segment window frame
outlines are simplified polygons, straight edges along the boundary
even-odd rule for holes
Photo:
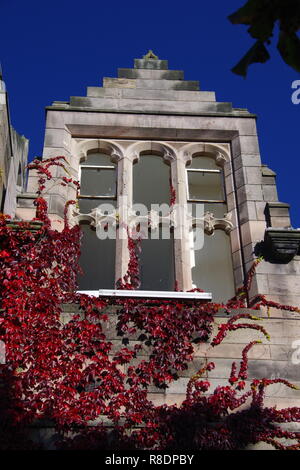
[[[212,169],[192,168],[186,167],[186,179],[187,197],[187,201],[191,203],[199,203],[222,204],[227,204],[226,195],[223,172],[222,169],[218,170],[219,169]],[[221,178],[221,187],[224,198],[224,199],[217,200],[209,199],[195,199],[190,197],[190,187],[189,180],[188,176],[189,172],[192,173],[220,174]],[[195,158],[197,157],[192,157]]]
[[[82,173],[82,168],[97,169],[104,170],[114,170],[115,172],[115,191],[114,195],[95,195],[81,194],[81,189],[79,189],[78,198],[79,199],[84,199],[105,200],[113,200],[117,201],[118,191],[118,178],[117,174],[118,166],[116,165],[93,165],[82,163],[81,164],[80,162],[78,175],[80,183],[81,183]]]

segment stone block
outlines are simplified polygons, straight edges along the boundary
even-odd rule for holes
[[[181,113],[185,114],[218,113],[225,113],[231,111],[231,103],[225,103],[205,102],[166,100],[153,100],[149,99],[145,100],[141,99],[117,98],[75,97],[71,97],[70,106],[83,108],[91,108],[100,110],[115,111],[132,111],[149,113],[147,112],[171,112],[175,114]]]
[[[277,202],[267,202],[265,212],[268,227],[280,228],[289,227],[291,226],[290,215],[289,208],[290,210],[290,205],[288,204]]]
[[[235,195],[236,194],[232,193],[227,195],[227,205],[228,211],[234,210],[236,208]]]
[[[223,172],[225,177],[226,177],[232,174],[232,168],[231,161],[227,162],[226,162],[223,168]]]
[[[74,161],[74,157],[73,159],[71,153],[67,151],[64,147],[50,147],[44,146],[42,157],[43,159],[47,159],[52,157],[61,156],[65,156],[66,158],[69,162],[71,165]],[[53,167],[52,167],[51,169],[52,173],[55,168]]]
[[[65,148],[66,147],[65,143],[68,138],[69,140],[69,133],[64,129],[52,129],[48,128],[46,130],[44,144],[45,147]]]
[[[254,260],[256,257],[255,253],[254,252],[255,248],[255,244],[250,243],[250,244],[243,247],[244,258],[246,263],[250,261],[250,262]]]
[[[18,195],[17,199],[18,208],[30,208],[35,210],[34,204],[33,203],[37,196],[36,194],[26,194],[26,193],[19,196]]]
[[[240,248],[240,244],[239,233],[238,229],[235,229],[230,232],[230,236],[232,252],[235,252],[239,250]]]
[[[274,201],[278,201],[278,196],[277,189],[275,185],[264,185],[262,186],[263,194],[263,198],[264,200],[269,202]]]
[[[166,395],[163,393],[149,393],[147,398],[155,405],[153,406],[162,406],[166,401]]]
[[[262,183],[261,172],[259,168],[260,167],[246,167],[245,170],[247,183],[250,184],[256,184],[260,185]]]
[[[262,175],[262,184],[265,185],[276,185],[276,178],[271,176],[266,176]]]
[[[67,198],[64,198],[58,195],[52,195],[50,196],[49,207],[49,214],[56,214],[59,216],[63,218],[65,205]]]
[[[265,295],[269,294],[270,289],[269,288],[268,278],[267,275],[261,274],[256,274],[253,282],[252,285],[256,287],[256,291],[255,294],[251,288],[250,292],[250,296],[252,297],[255,295],[260,294]]]
[[[87,98],[123,98],[143,100],[149,99],[154,100],[170,100],[210,102],[215,102],[215,93],[211,92],[191,91],[163,89],[153,89],[131,88],[127,87],[123,88],[111,87],[112,88],[104,87],[106,88],[94,87],[88,87],[87,94]],[[71,104],[76,103],[72,97]]]
[[[139,69],[162,70],[168,70],[168,61],[166,60],[152,59],[135,59],[134,62],[134,68]]]
[[[270,290],[270,294],[266,296],[268,300],[275,302],[280,305],[296,307],[300,308],[300,295],[294,294],[282,295],[278,295],[277,292],[271,292]],[[299,319],[299,313],[288,310],[281,310],[275,307],[270,309],[270,315],[275,317],[276,316],[282,318],[287,318],[295,320]]]
[[[257,136],[240,136],[241,155],[242,154],[246,154],[250,155],[259,154],[259,146]]]
[[[278,295],[292,295],[300,292],[300,276],[294,275],[287,275],[283,276],[279,274],[278,275],[274,274],[269,274],[268,277],[270,289],[270,293],[274,292]],[[299,335],[300,337],[300,332]]]
[[[269,274],[279,275],[283,276],[290,275],[299,276],[300,278],[300,264],[297,260],[293,260],[288,263],[284,264],[276,263],[272,263],[265,261],[261,263],[257,266],[256,272],[260,273]],[[299,294],[300,296],[300,291]]]
[[[136,86],[136,80],[134,79],[120,78],[116,78],[104,77],[103,80],[103,87],[106,88],[135,88]],[[90,87],[87,89],[93,89],[97,87],[95,87]],[[88,96],[94,96],[89,94],[88,94]]]
[[[186,377],[182,377],[177,380],[169,384],[169,386],[166,392],[166,401],[169,395],[171,394],[181,394],[185,395],[187,386],[190,379]]]
[[[226,194],[228,195],[232,193],[234,189],[233,186],[233,179],[232,175],[228,175],[230,176],[225,177],[225,182]]]
[[[165,404],[169,406],[176,405],[174,404],[180,405],[186,398],[186,394],[184,393],[175,394],[173,393],[169,393],[167,390],[165,397]]]
[[[243,224],[249,221],[257,220],[257,216],[256,212],[255,203],[254,201],[247,201],[239,205],[239,213],[240,223]]]
[[[238,288],[242,286],[244,282],[244,275],[242,267],[241,266],[235,269],[234,270],[234,279],[236,288]]]
[[[148,79],[141,79],[139,78],[135,80],[135,88],[149,89],[154,90],[154,89],[163,90],[176,90],[191,91],[195,91],[199,90],[199,81],[174,80],[160,79],[162,80]],[[213,93],[214,97],[212,101],[215,101],[215,95],[214,92],[203,92],[206,93]],[[112,80],[119,80],[117,79],[109,79]]]
[[[259,201],[255,201],[256,212],[257,216],[257,220],[264,221],[266,221],[266,213],[265,215],[266,207],[266,202]]]
[[[215,94],[211,92],[192,91],[172,90],[163,90],[157,89],[153,90],[149,89],[125,89],[121,90],[118,90],[121,98],[135,99],[144,100],[148,99],[153,100],[187,101],[208,102],[215,102]]]
[[[35,207],[33,208],[25,208],[19,207],[17,206],[15,215],[16,219],[20,219],[26,221],[31,221],[35,216]]]
[[[252,185],[248,184],[241,187],[237,190],[237,195],[238,203],[240,204],[246,201],[261,201],[263,200],[263,196],[262,187],[259,185]]]
[[[242,154],[237,156],[234,160],[234,166],[235,170],[239,169],[241,167],[259,167],[260,169],[261,163],[260,154]]]
[[[282,345],[290,347],[291,342],[295,336],[297,337],[298,331],[300,327],[300,321],[293,320],[289,320],[290,325],[286,325],[286,322],[282,319],[266,319],[262,318],[261,320],[242,319],[242,323],[259,324],[265,328],[270,335],[270,341],[268,341],[260,331],[249,329],[240,329],[236,331],[229,331],[221,344],[243,344],[245,345],[254,340],[261,340],[263,344],[269,345],[271,344]],[[227,322],[227,318],[215,318],[215,323],[214,330],[212,334],[212,338],[217,332],[217,326]],[[259,316],[259,313],[252,310],[250,312],[252,315]]]
[[[254,244],[263,240],[266,227],[266,224],[262,221],[251,221],[241,225],[242,240],[243,246],[246,246],[250,244],[250,243]]]
[[[134,79],[138,78],[145,79],[154,79],[158,80],[162,79],[171,80],[184,80],[184,72],[181,70],[154,70],[138,69],[122,68],[118,68],[118,78]]]
[[[232,255],[233,268],[236,269],[242,266],[242,260],[241,251],[239,250],[235,252]]]
[[[239,168],[239,169],[235,171],[235,178],[236,188],[238,188],[245,185],[247,183],[246,179],[246,175],[245,170],[244,168]]]
[[[235,159],[239,156],[241,155],[241,150],[240,139],[238,135],[234,137],[231,142],[232,156]]]
[[[242,351],[245,345],[237,343],[222,343],[216,347],[212,347],[209,343],[203,343],[195,346],[195,357],[207,357],[208,359],[213,361],[216,358],[230,359],[238,361],[242,359]],[[257,344],[248,352],[248,358],[253,360],[256,359],[271,359],[270,345],[266,344]]]

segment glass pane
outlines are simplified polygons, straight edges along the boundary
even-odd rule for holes
[[[141,283],[141,290],[155,290],[160,291],[165,290],[170,291],[174,291],[175,281],[174,255],[173,242],[173,236],[171,233],[169,239],[162,239],[162,228],[160,227],[158,231],[149,232],[149,238],[141,241],[140,263]],[[159,239],[151,239],[151,232],[153,237],[159,237]]]
[[[194,250],[192,239],[191,242],[191,253],[192,275],[194,286],[212,293],[212,302],[225,302],[235,295],[233,272],[231,252],[230,239],[223,230],[216,230],[214,235],[205,235],[203,248],[199,250]]]
[[[228,212],[227,205],[228,204],[216,203],[189,203],[189,213],[192,213],[193,217],[199,217],[199,213],[201,218],[201,213],[200,208],[197,213],[197,208],[201,207],[200,206],[200,205],[204,205],[204,215],[206,212],[210,212],[214,214],[215,218],[223,218],[226,213]]]
[[[161,204],[163,203],[170,204],[170,184],[169,180],[170,176],[170,168],[166,165],[161,157],[154,155],[145,155],[140,157],[140,161],[133,166],[133,202],[135,203],[144,204],[150,211],[151,207],[151,204]]]
[[[78,275],[78,280],[79,290],[113,289],[115,284],[114,282],[115,264],[115,240],[111,239],[101,240],[97,237],[96,232],[87,224],[81,224],[81,228],[83,232],[81,250],[80,265],[84,273],[83,275]]]
[[[82,195],[86,195],[111,196],[116,196],[116,174],[115,169],[83,168],[82,166],[81,171],[81,185],[80,192]]]
[[[217,166],[214,158],[212,158],[205,156],[197,156],[193,158],[191,164],[188,168],[199,169],[197,168],[204,169],[216,169],[220,170],[220,167]]]
[[[87,214],[91,212],[94,209],[98,207],[102,204],[110,204],[114,207],[116,207],[116,200],[110,199],[101,200],[97,199],[85,199],[79,198],[79,209],[82,214]]]
[[[196,172],[192,172],[188,171],[189,198],[190,199],[218,200],[223,200],[224,198],[222,186],[222,182],[221,173],[212,173]]]
[[[87,160],[81,162],[83,166],[84,165],[89,165],[108,166],[114,166],[114,163],[112,163],[109,156],[105,154],[97,153],[93,153],[95,152],[88,154],[87,159]]]

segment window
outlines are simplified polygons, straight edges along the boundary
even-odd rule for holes
[[[204,212],[209,211],[214,212],[216,216],[223,217],[223,216],[227,209],[225,197],[225,192],[222,175],[222,170],[216,164],[214,158],[203,156],[197,156],[193,158],[192,163],[187,169],[187,173],[188,201],[194,205],[198,203],[204,204]]]
[[[191,145],[179,142],[175,145],[168,143],[137,141],[95,141],[95,148],[104,148],[103,152],[89,151],[85,160],[80,162],[80,174],[81,186],[79,200],[80,214],[79,218],[83,234],[81,265],[85,274],[78,277],[80,290],[114,289],[116,280],[124,276],[128,265],[127,225],[141,236],[140,268],[141,280],[140,290],[173,291],[177,280],[179,289],[187,290],[197,287],[212,293],[214,301],[221,301],[234,295],[234,286],[229,233],[233,225],[224,216],[227,212],[226,195],[222,169],[216,162],[222,164],[228,160],[222,153],[222,148],[214,145],[195,144],[197,151],[192,153],[191,163],[185,168],[185,161],[189,158]],[[117,211],[111,218],[116,228],[115,237],[99,238],[99,225],[103,230],[106,213]],[[199,215],[197,209],[203,207],[208,222],[204,239],[204,246],[201,250],[197,238],[196,226],[201,218],[203,224],[203,213]],[[176,213],[177,205],[183,208],[187,201],[192,211],[194,222],[192,227],[187,216],[183,211],[178,220]],[[100,209],[100,218],[95,219],[95,208]],[[170,222],[170,211],[174,226],[174,234]],[[197,150],[201,147],[209,147],[209,154],[205,149]],[[109,208],[102,209],[104,204],[110,204]],[[170,207],[171,198],[175,206]],[[87,141],[90,148],[93,143]],[[118,180],[116,171],[120,172]]]
[[[116,188],[116,169],[115,164],[112,163],[108,155],[95,153],[88,154],[87,160],[80,165],[80,182],[81,186],[80,190],[79,201],[80,211],[83,213],[87,213],[98,206],[102,203],[112,204],[115,208],[117,199]]]
[[[81,227],[83,234],[81,252],[80,264],[83,270],[83,275],[78,276],[79,290],[97,290],[101,288],[114,289],[115,281],[115,239],[108,238],[104,240],[100,240],[97,235],[95,228],[88,220],[81,222]],[[103,213],[112,211],[116,204],[117,195],[116,192],[116,167],[110,160],[109,156],[105,154],[93,153],[89,153],[85,162],[80,165],[80,181],[81,185],[79,199],[79,207],[81,214],[88,214],[94,209],[104,204],[108,205],[103,209]]]
[[[228,235],[222,230],[215,230],[212,235],[204,234],[204,246],[200,249],[194,249],[195,231],[197,229],[193,229],[190,239],[191,257],[192,279],[194,286],[213,293],[213,301],[217,302],[226,300],[234,296],[234,284],[230,240]],[[222,219],[227,211],[222,171],[216,164],[214,159],[206,156],[197,156],[193,158],[191,166],[187,168],[188,201],[192,204],[192,213],[195,218],[197,204],[204,204],[204,214],[208,212],[212,213],[214,217]]]
[[[174,290],[175,279],[174,270],[174,258],[173,237],[170,231],[170,225],[161,221],[159,226],[155,229],[148,230],[141,242],[140,265],[141,285],[141,289],[146,290]],[[133,166],[133,201],[137,208],[142,204],[147,208],[148,212],[152,209],[156,210],[162,218],[169,215],[170,191],[170,168],[163,160],[160,156],[145,154],[140,157],[139,162]]]

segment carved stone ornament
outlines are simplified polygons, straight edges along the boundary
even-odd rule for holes
[[[94,208],[90,213],[84,214],[75,209],[72,214],[73,217],[71,221],[72,225],[77,224],[84,221],[89,223],[92,227],[96,228],[99,227],[103,227],[108,224],[111,226],[116,227],[118,223],[119,219],[118,214],[116,210],[113,212],[108,214],[103,212],[98,208]]]
[[[218,152],[216,156],[216,159],[215,160],[217,165],[223,167],[227,161],[225,157],[222,153]]]
[[[265,230],[265,235],[263,245],[263,255],[267,261],[275,263],[280,263],[284,264],[288,263],[293,260],[296,255],[300,253],[300,230],[290,229],[273,228],[269,228]]]
[[[152,50],[149,50],[147,54],[143,56],[143,59],[152,59],[157,60],[160,58],[157,55],[156,56]]]
[[[163,216],[158,212],[153,210],[149,211],[147,215],[136,215],[136,212],[128,210],[127,225],[130,229],[135,229],[139,226],[145,229],[157,230],[160,225],[175,228],[176,226],[177,217],[175,211],[171,211],[170,213]],[[202,218],[193,218],[192,216],[188,216],[188,222],[191,227],[201,227],[207,235],[212,235],[216,229],[224,230],[227,235],[235,228],[232,222],[232,217],[230,213],[224,214],[224,218],[216,218],[212,212],[207,211]],[[73,225],[85,221],[95,228],[99,227],[103,227],[108,224],[111,226],[116,227],[119,222],[119,215],[117,211],[108,214],[101,212],[100,209],[96,208],[87,214],[80,213],[77,209],[73,210],[73,216],[70,222]]]
[[[232,216],[230,213],[224,214],[224,218],[216,218],[212,212],[207,211],[204,215],[203,219],[199,218],[193,218],[193,226],[200,226],[204,228],[204,232],[208,235],[212,235],[215,230],[219,229],[224,230],[227,235],[235,228],[232,222]]]

